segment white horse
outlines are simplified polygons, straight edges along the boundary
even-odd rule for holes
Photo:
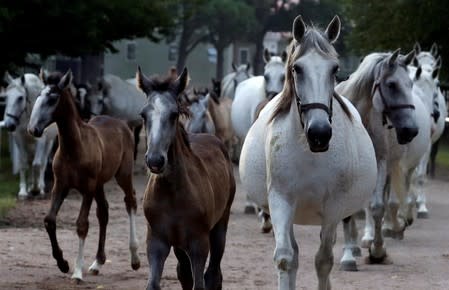
[[[340,20],[336,16],[331,22],[324,33],[312,27],[307,27],[298,15],[293,24],[293,42],[289,50],[286,71],[286,80],[283,91],[267,104],[247,134],[242,150],[240,162],[240,175],[242,184],[252,201],[271,214],[276,245],[274,259],[278,272],[279,289],[295,289],[298,260],[298,248],[293,232],[293,224],[321,225],[321,243],[315,258],[315,265],[318,277],[318,288],[322,290],[331,289],[329,275],[333,265],[332,249],[336,238],[336,229],[339,222],[366,205],[375,186],[377,173],[374,148],[357,111],[348,100],[334,93],[334,84],[338,66],[337,54],[331,43],[335,42],[340,32]]]
[[[208,89],[202,92],[198,92],[194,89],[194,93],[198,98],[190,104],[189,109],[191,114],[185,125],[188,132],[193,133],[207,133],[213,135],[215,134],[215,126],[210,113],[209,112],[209,105],[210,99]]]
[[[144,105],[146,101],[145,95],[136,87],[135,80],[131,79],[125,81],[119,77],[111,74],[108,74],[103,77],[98,86],[97,91],[92,93],[88,96],[90,109],[92,115],[96,115],[105,114],[120,119],[125,120],[134,131],[135,145],[135,159],[136,157],[139,139],[139,134],[142,127],[142,122],[140,114],[140,110]]]
[[[231,99],[234,99],[235,93],[236,88],[238,84],[247,79],[253,76],[250,71],[251,67],[249,63],[245,65],[241,65],[238,67],[233,63],[232,65],[233,71],[225,76],[222,80],[221,83],[222,87],[221,88],[221,96],[223,96],[227,97]]]
[[[10,131],[10,149],[14,174],[20,173],[20,180],[18,198],[26,198],[29,193],[36,193],[45,194],[45,171],[48,161],[48,157],[52,149],[57,133],[57,129],[53,126],[48,128],[40,138],[36,138],[32,137],[27,133],[26,128],[32,109],[37,98],[44,86],[43,82],[34,74],[25,74],[19,78],[13,79],[7,72],[5,78],[9,85],[6,90],[6,105],[3,126]]]
[[[348,97],[356,107],[362,117],[363,122],[373,142],[376,152],[378,174],[376,186],[369,206],[366,210],[366,224],[364,240],[364,246],[369,247],[371,262],[382,262],[386,256],[382,232],[382,220],[384,216],[385,208],[384,201],[389,199],[390,207],[394,204],[397,194],[400,200],[405,201],[406,192],[404,188],[408,183],[405,176],[410,176],[410,170],[413,166],[411,161],[403,157],[409,154],[413,156],[409,159],[419,160],[420,155],[412,153],[416,146],[420,148],[423,142],[417,142],[413,145],[409,144],[419,134],[418,122],[422,120],[419,116],[423,116],[425,121],[425,111],[421,113],[422,102],[412,94],[412,82],[408,75],[407,66],[412,60],[414,56],[414,51],[405,56],[400,56],[398,50],[393,53],[373,53],[365,57],[355,72],[345,81],[336,86],[336,91]],[[397,206],[390,211],[392,216],[397,217]],[[391,191],[388,191],[389,180],[391,180]],[[422,130],[420,137],[425,135],[425,130]]]
[[[266,100],[270,100],[282,90],[285,79],[285,69],[286,53],[283,53],[281,57],[277,56],[271,56],[269,52],[265,48],[264,55],[265,67],[263,76],[258,76],[252,77],[242,82],[237,86],[234,99],[232,104],[231,115],[232,125],[237,136],[243,140],[252,124],[256,118],[256,112],[259,104]]]

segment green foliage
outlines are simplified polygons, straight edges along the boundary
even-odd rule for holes
[[[352,31],[347,40],[347,46],[353,49],[354,53],[365,54],[374,51],[378,51],[393,50],[401,46],[404,53],[412,49],[414,43],[419,42],[424,50],[429,50],[432,43],[435,42],[439,45],[439,51],[442,55],[443,59],[449,59],[449,38],[447,37],[449,24],[449,4],[447,0],[443,1],[429,0],[393,0],[389,1],[367,0],[342,0],[345,13],[352,23]]]
[[[112,42],[123,38],[148,37],[153,40],[159,40],[161,36],[167,34],[174,23],[171,11],[176,0],[135,0],[131,1],[117,0],[92,0],[88,1],[78,0],[0,0],[0,37],[2,41],[2,54],[0,54],[0,71],[14,64],[21,66],[27,53],[35,53],[46,56],[58,53],[71,56],[78,56],[85,53],[96,53],[108,50],[115,51]]]

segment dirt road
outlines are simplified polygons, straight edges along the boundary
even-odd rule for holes
[[[84,282],[79,285],[73,283],[70,278],[72,268],[69,274],[64,274],[59,271],[51,254],[50,243],[43,225],[43,219],[49,206],[49,201],[33,201],[19,202],[2,223],[0,230],[0,289],[144,289],[148,275],[148,264],[146,258],[146,223],[140,202],[137,221],[139,244],[139,250],[142,266],[138,271],[133,271],[129,265],[128,240],[128,223],[122,194],[114,183],[109,183],[106,190],[110,206],[110,215],[106,245],[107,262],[99,276],[93,276],[85,273]],[[363,257],[358,260],[359,272],[343,272],[338,269],[338,262],[342,254],[342,226],[338,231],[337,243],[334,249],[335,263],[331,276],[334,289],[400,289],[415,290],[449,289],[449,182],[440,179],[431,181],[428,186],[430,215],[430,220],[418,220],[407,230],[403,241],[387,240],[387,249],[391,263],[386,265],[366,265]],[[244,195],[238,181],[236,198],[233,205],[227,240],[226,250],[222,264],[224,280],[222,289],[277,289],[277,278],[272,259],[274,244],[274,236],[260,233],[255,215],[243,215]],[[318,247],[319,237],[319,227],[296,226],[295,231],[300,247],[300,266],[297,278],[297,289],[316,289],[317,282],[313,260]],[[57,234],[65,256],[73,268],[78,243],[75,228],[75,222],[80,205],[80,197],[72,193],[63,205],[57,220]],[[85,248],[85,272],[95,256],[98,236],[98,224],[93,205],[90,217],[90,229]],[[180,289],[175,270],[176,261],[172,252],[165,266],[162,283],[162,289]],[[146,183],[146,176],[138,173],[135,177],[135,186],[141,199]],[[359,234],[362,229],[362,222],[358,221]]]

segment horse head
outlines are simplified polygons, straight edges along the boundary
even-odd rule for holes
[[[336,74],[339,68],[338,56],[332,44],[336,41],[340,33],[340,19],[336,15],[327,27],[324,33],[312,27],[308,27],[303,21],[300,15],[294,20],[292,32],[294,39],[290,47],[287,63],[286,72],[287,83],[283,94],[288,94],[290,99],[294,99],[298,106],[299,116],[300,120],[305,132],[311,152],[320,152],[327,151],[332,134],[332,103],[334,92],[334,87]]]
[[[413,104],[413,97],[412,92],[413,84],[408,74],[407,66],[412,63],[415,54],[414,50],[404,56],[399,54],[399,49],[394,52],[386,54],[378,63],[374,69],[374,73],[375,77],[372,89],[372,99],[374,108],[378,111],[382,113],[384,126],[389,120],[396,131],[397,140],[399,144],[405,144],[410,142],[418,133],[418,124],[416,123],[415,108]]]
[[[69,69],[64,76],[58,72],[49,75],[45,75],[43,79],[45,86],[38,97],[32,110],[30,120],[28,126],[28,132],[35,137],[40,137],[46,128],[57,119],[58,109],[62,95],[67,91],[72,95],[72,88],[73,76],[71,70]]]
[[[140,114],[143,120],[143,123],[146,129],[147,139],[147,151],[145,155],[145,160],[148,167],[152,173],[161,174],[166,170],[169,156],[168,153],[170,148],[174,141],[179,130],[183,130],[182,125],[179,124],[179,118],[181,114],[188,114],[188,109],[181,104],[181,96],[185,89],[188,83],[188,73],[186,67],[177,79],[168,78],[163,80],[155,78],[147,78],[141,71],[139,66],[136,76],[137,86],[147,95],[147,103],[142,109]]]
[[[265,90],[267,99],[271,100],[274,96],[281,92],[283,88],[285,79],[285,63],[287,58],[287,54],[285,51],[279,56],[272,56],[270,52],[266,48],[264,51],[264,58],[265,66],[264,70]]]
[[[6,106],[4,116],[4,125],[9,131],[13,132],[20,124],[23,116],[27,109],[27,103],[30,102],[26,86],[26,82],[25,75],[23,75],[19,78],[13,79],[7,71],[5,74],[5,80],[8,84],[8,85],[4,93],[6,101]]]

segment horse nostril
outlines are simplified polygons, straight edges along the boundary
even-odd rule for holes
[[[149,154],[151,155],[146,155],[147,166],[151,169],[156,170],[154,171],[159,171],[163,168],[165,163],[165,159],[162,155],[158,154]]]
[[[397,130],[397,137],[398,143],[402,145],[405,144],[406,144],[412,141],[414,137],[416,137],[419,131],[417,127],[404,127]]]

